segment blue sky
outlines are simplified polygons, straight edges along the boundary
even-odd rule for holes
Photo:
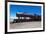
[[[30,14],[34,13],[38,15],[41,15],[41,6],[32,6],[20,5],[10,5],[10,16],[12,17],[16,16],[16,12],[26,12]]]

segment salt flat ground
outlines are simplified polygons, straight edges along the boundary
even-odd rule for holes
[[[39,21],[35,21],[33,22],[28,22],[16,23],[10,24],[10,29],[20,29],[31,28],[40,28],[41,26],[41,22]]]

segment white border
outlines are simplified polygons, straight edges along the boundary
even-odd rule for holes
[[[16,3],[10,2],[8,2],[7,5],[7,17],[8,15],[7,22],[8,20],[7,25],[7,30],[8,32],[12,32],[23,31],[30,31],[39,30],[43,30],[43,4],[35,4],[23,3],[18,3],[14,2]],[[15,5],[27,5],[31,6],[29,5],[36,6],[41,6],[42,11],[41,9],[42,14],[41,12],[42,16],[41,19],[42,17],[41,24],[41,28],[35,28],[23,29],[10,29],[9,26],[10,26],[9,19],[9,13],[10,11],[9,10],[10,4]]]

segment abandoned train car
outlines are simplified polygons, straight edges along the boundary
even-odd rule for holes
[[[20,13],[16,13],[16,17],[18,17],[18,19],[15,19],[14,18],[13,23],[17,23],[20,22],[18,23],[23,22],[35,21],[41,21],[41,15],[32,14],[22,13],[18,12]]]

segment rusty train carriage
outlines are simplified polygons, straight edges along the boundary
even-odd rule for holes
[[[13,22],[14,23],[19,23],[17,22],[21,23],[19,22],[25,22],[36,21],[41,21],[41,16],[35,14],[31,14],[30,16],[30,14],[22,13],[16,13],[16,17],[18,17],[18,19],[14,19]],[[20,20],[20,18],[21,18],[21,19]],[[24,18],[24,19],[23,20],[23,18]],[[28,18],[30,19],[27,19]]]

